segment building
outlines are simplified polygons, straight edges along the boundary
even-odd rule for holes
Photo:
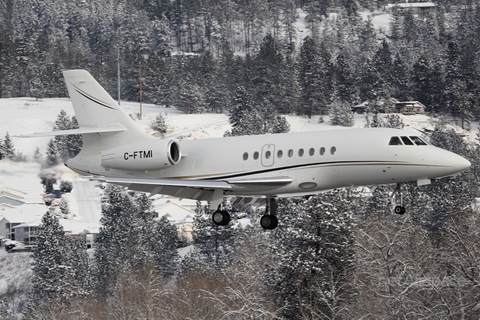
[[[64,219],[58,219],[64,230],[66,236],[77,236],[84,240],[86,248],[92,248],[98,235],[101,224],[97,223],[86,223],[74,222]],[[35,244],[41,229],[41,218],[17,225],[13,227],[14,239],[29,245]]]
[[[405,101],[403,102],[396,102],[395,104],[395,108],[397,112],[397,113],[401,113],[405,115],[423,114],[426,112],[426,108],[423,104],[418,101]]]
[[[40,219],[47,210],[47,208],[43,205],[23,205],[12,208],[2,210],[3,216],[0,221],[0,237],[7,238],[7,239],[16,240],[14,227],[24,224],[31,221]]]
[[[192,236],[193,222],[194,212],[178,204],[170,202],[167,202],[153,209],[159,217],[165,216],[170,223],[176,226],[179,234],[183,234],[189,240],[187,241],[192,241]]]
[[[436,5],[432,2],[408,2],[403,3],[389,4],[388,3],[387,8],[390,12],[392,8],[397,7],[402,10],[410,10],[415,14],[429,13],[435,10]]]

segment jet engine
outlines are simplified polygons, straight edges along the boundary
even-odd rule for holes
[[[159,170],[171,167],[179,163],[181,156],[180,148],[177,142],[173,140],[167,140],[159,139],[130,144],[105,151],[102,152],[101,159],[101,165],[106,168],[129,170],[139,170],[143,171],[152,170]]]

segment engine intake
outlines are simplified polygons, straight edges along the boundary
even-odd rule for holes
[[[101,159],[101,165],[106,168],[129,170],[139,170],[143,171],[150,170],[160,170],[171,167],[179,163],[181,159],[181,153],[179,145],[175,140],[162,140],[152,140],[130,144],[105,151],[102,152]]]

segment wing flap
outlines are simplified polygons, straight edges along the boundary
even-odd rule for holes
[[[199,180],[168,179],[162,179],[140,178],[127,178],[105,177],[103,180],[108,183],[131,185],[161,186],[176,187],[194,188],[201,189],[223,189],[228,190],[232,188],[227,182],[223,181]]]
[[[235,185],[244,186],[246,187],[250,185],[253,186],[281,186],[290,184],[293,180],[292,178],[285,176],[281,176],[277,177],[268,177],[258,178],[231,180],[227,180],[228,184]]]

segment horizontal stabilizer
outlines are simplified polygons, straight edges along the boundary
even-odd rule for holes
[[[118,132],[119,132],[128,130],[120,124],[109,124],[108,126],[98,127],[84,127],[77,129],[63,130],[47,132],[40,133],[26,134],[14,136],[20,138],[44,137],[56,136],[67,135],[79,134],[94,133]]]

